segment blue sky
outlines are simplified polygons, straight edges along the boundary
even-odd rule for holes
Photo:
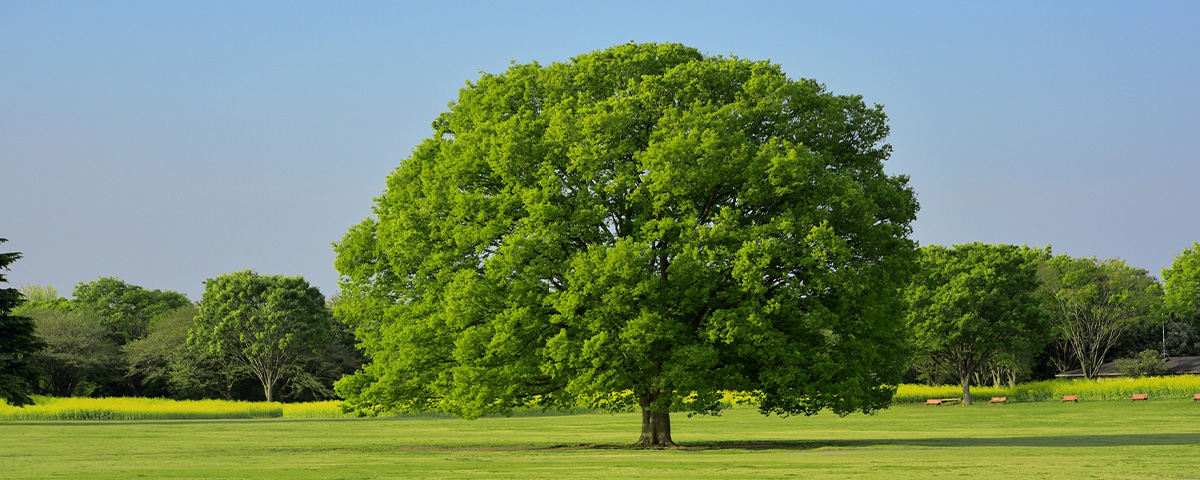
[[[772,60],[792,77],[816,78],[836,94],[862,94],[867,102],[883,104],[890,119],[894,152],[887,171],[911,176],[922,207],[912,235],[924,245],[975,241],[1043,245],[1077,256],[1120,257],[1155,274],[1200,236],[1200,162],[1195,149],[1200,116],[1200,2],[653,2],[257,2],[73,2],[0,0],[0,236],[11,239],[0,250],[25,253],[9,275],[10,283],[52,285],[65,295],[79,282],[112,275],[141,286],[177,290],[199,300],[205,279],[240,269],[304,276],[327,294],[337,291],[331,244],[366,215],[389,174],[430,131],[429,124],[468,80],[506,69],[510,61],[549,63],[628,41],[684,43],[709,53]]]

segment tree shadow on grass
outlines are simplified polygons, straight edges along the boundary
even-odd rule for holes
[[[870,439],[841,441],[837,440],[823,441],[740,441],[718,442],[695,442],[682,445],[685,450],[723,450],[730,449],[753,450],[813,450],[821,448],[845,448],[889,446],[920,447],[952,447],[956,448],[971,447],[1037,447],[1050,448],[1073,447],[1114,447],[1200,444],[1200,433],[1167,433],[1163,434],[1125,434],[993,437],[942,437],[899,439]]]
[[[1119,434],[1085,435],[1000,437],[982,437],[960,438],[949,437],[935,438],[898,439],[878,441],[882,444],[935,447],[1113,447],[1200,444],[1200,433],[1171,433],[1151,434]]]
[[[789,440],[688,442],[666,450],[698,451],[713,450],[754,450],[811,451],[830,448],[821,452],[835,453],[842,450],[878,447],[970,448],[1013,447],[1054,448],[1071,447],[1114,447],[1200,444],[1200,433],[1171,433],[1167,434],[1122,434],[1002,437],[944,437],[901,439],[874,439],[813,441]],[[505,448],[535,450],[635,450],[641,448],[626,444],[580,444],[576,445],[532,446],[509,446]]]

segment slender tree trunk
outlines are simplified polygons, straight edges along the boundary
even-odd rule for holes
[[[129,389],[132,397],[142,397],[144,393],[144,376],[138,374],[131,377],[126,377],[127,385]]]
[[[962,402],[963,405],[972,405],[972,399],[969,388],[970,386],[971,376],[968,372],[967,374],[960,375],[960,379],[963,391],[963,395]]]
[[[634,446],[641,447],[669,447],[676,446],[671,437],[670,419],[669,412],[655,412],[649,409],[655,395],[649,395],[650,399],[640,399],[639,404],[642,411],[642,425],[641,434]]]
[[[273,402],[273,382],[268,382],[264,381],[263,386],[266,399],[267,402]]]

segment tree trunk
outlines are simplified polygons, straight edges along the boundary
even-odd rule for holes
[[[132,397],[142,397],[144,393],[144,384],[145,376],[136,373],[133,377],[126,377],[127,385],[129,389]]]
[[[963,391],[962,405],[972,405],[972,399],[969,388],[970,384],[971,376],[970,374],[960,375],[960,379]]]
[[[638,447],[669,447],[676,446],[671,437],[671,432],[669,412],[653,412],[648,407],[650,402],[638,402],[642,404],[642,426],[640,438],[634,445]]]
[[[273,402],[273,383],[264,381],[263,384],[264,391],[267,402]]]

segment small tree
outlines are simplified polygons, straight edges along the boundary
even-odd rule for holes
[[[1041,293],[1046,310],[1050,312],[1054,334],[1059,339],[1061,347],[1078,361],[1086,378],[1095,378],[1109,351],[1121,336],[1137,323],[1153,317],[1155,311],[1161,304],[1161,290],[1156,279],[1150,276],[1146,270],[1130,267],[1118,259],[1073,258],[1066,255],[1059,255],[1044,261],[1040,267]]]
[[[25,313],[36,320],[38,334],[47,344],[47,348],[38,354],[38,361],[45,374],[45,391],[57,396],[89,395],[96,384],[101,384],[120,377],[121,359],[119,349],[107,336],[108,331],[101,325],[97,317],[86,310],[66,311],[50,308],[30,309]],[[80,388],[86,384],[92,388]]]
[[[963,404],[971,404],[970,384],[975,373],[1010,352],[1027,349],[1017,347],[1023,344],[1032,349],[1044,342],[1047,330],[1046,316],[1040,307],[1037,296],[1036,259],[1040,251],[1015,246],[972,243],[952,247],[930,246],[921,249],[920,267],[906,293],[909,305],[908,322],[920,352],[936,360],[955,373],[963,390]]]
[[[1168,371],[1165,361],[1159,356],[1159,352],[1151,349],[1141,351],[1136,358],[1117,360],[1116,365],[1118,369],[1123,375],[1131,377],[1156,376],[1166,374]]]
[[[16,289],[3,287],[0,291],[0,399],[11,405],[20,406],[32,403],[29,394],[36,383],[39,373],[34,356],[46,346],[37,336],[35,324],[31,317],[12,314],[13,310],[24,302],[23,295]],[[0,272],[9,270],[8,266],[21,257],[20,252],[0,253]],[[5,274],[0,273],[0,283],[8,283]],[[6,239],[0,238],[0,243],[5,243]]]
[[[228,358],[250,370],[261,383],[267,401],[275,401],[275,387],[287,370],[324,351],[331,341],[331,316],[322,294],[302,278],[259,274],[246,270],[206,280],[206,288],[189,342],[213,355]]]

